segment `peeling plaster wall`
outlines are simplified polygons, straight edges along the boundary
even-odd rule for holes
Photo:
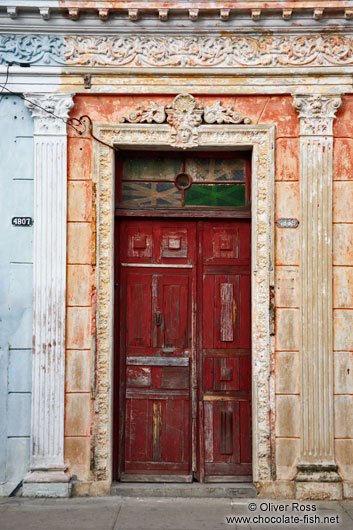
[[[334,408],[335,452],[336,458],[342,478],[346,481],[353,482],[353,336],[352,332],[353,324],[353,193],[353,96],[349,95],[342,98],[342,105],[338,112],[334,125],[333,219],[333,288],[334,346]],[[347,486],[346,495],[353,496],[353,488]]]
[[[0,385],[0,494],[8,495],[23,478],[28,469],[31,408],[32,306],[32,227],[17,227],[10,225],[13,216],[33,216],[33,123],[31,117],[22,100],[15,96],[1,96],[0,101],[0,158],[1,162],[0,179],[0,195],[1,199],[0,214],[1,225],[0,242]]]

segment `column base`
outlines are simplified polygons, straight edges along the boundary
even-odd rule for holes
[[[344,483],[343,484],[343,490],[344,498],[351,499],[353,499],[353,483],[346,482]]]
[[[295,479],[296,483],[296,498],[299,500],[339,500],[343,498],[343,488],[342,479],[339,474],[337,465],[333,464],[302,464],[297,466],[298,471]]]
[[[71,497],[71,492],[72,486],[70,480],[70,476],[62,470],[50,470],[46,471],[43,470],[39,471],[30,471],[25,478],[23,483],[22,496],[29,497]]]

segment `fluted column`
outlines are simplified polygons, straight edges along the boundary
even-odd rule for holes
[[[333,386],[333,329],[332,306],[332,184],[333,138],[332,129],[336,111],[341,103],[340,97],[327,95],[318,96],[294,96],[294,106],[299,111],[300,125],[300,180],[301,238],[300,274],[301,294],[300,320],[301,328],[301,451],[297,477],[297,497],[302,498],[341,498],[341,485],[334,457]]]
[[[66,233],[67,211],[67,136],[65,119],[73,105],[72,95],[62,94],[38,95],[27,95],[30,102],[25,102],[32,114],[34,121],[34,138],[35,160],[34,183],[34,224],[33,337],[31,450],[30,471],[24,480],[23,495],[66,496],[70,494],[69,481],[64,462],[64,400],[65,378],[65,311],[66,289]]]

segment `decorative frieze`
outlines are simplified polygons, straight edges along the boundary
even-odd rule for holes
[[[158,66],[181,67],[264,67],[342,66],[353,65],[353,38],[349,36],[312,34],[310,35],[285,35],[249,37],[241,35],[231,36],[139,36],[135,35],[125,36],[90,37],[82,36],[65,38],[65,65],[100,66]]]
[[[333,338],[332,303],[332,180],[333,146],[332,126],[335,114],[341,103],[340,97],[328,95],[294,96],[294,106],[299,112],[301,126],[300,151],[301,255],[300,261],[301,289],[300,317],[301,333],[301,451],[297,477],[297,497],[302,498],[324,498],[323,493],[331,498],[340,498],[342,493],[334,455],[333,386]]]
[[[30,473],[25,477],[23,495],[67,496],[69,492],[68,477],[65,472],[64,455],[64,400],[65,378],[65,324],[66,278],[67,158],[67,141],[65,121],[73,104],[72,95],[63,94],[53,95],[30,95],[26,104],[32,113],[34,124],[35,169],[34,174],[34,221],[33,339],[32,392],[31,454]]]
[[[8,61],[14,61],[32,64],[42,63],[46,65],[54,62],[60,65],[65,64],[65,42],[63,38],[58,36],[28,35],[2,35],[0,38],[0,64],[4,64]]]
[[[72,66],[87,66],[96,67],[109,65],[119,67],[130,66],[163,67],[230,67],[234,68],[253,67],[280,67],[337,66],[349,66],[353,64],[353,37],[346,35],[322,35],[313,33],[309,35],[275,35],[249,36],[244,35],[222,36],[199,36],[195,35],[183,36],[120,35],[116,36],[71,36],[67,37],[36,35],[0,35],[0,64],[13,60],[30,64],[53,64]],[[130,9],[129,16],[131,20],[137,20],[137,10]],[[78,18],[78,10],[70,9],[69,17]]]

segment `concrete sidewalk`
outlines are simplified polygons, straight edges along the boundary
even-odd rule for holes
[[[218,499],[176,498],[135,498],[114,496],[115,497],[56,499],[0,498],[0,530],[7,530],[214,530],[242,528],[258,530],[287,529],[312,529],[310,528],[349,530],[353,530],[353,501],[329,502],[307,502],[303,503],[289,500],[279,501],[260,499]],[[285,522],[281,524],[278,519],[266,520],[266,517],[300,517],[302,522]],[[251,523],[240,524],[226,517],[241,516],[254,517]],[[312,522],[303,518],[308,517],[319,517],[321,522]],[[322,521],[326,516],[326,524]]]

